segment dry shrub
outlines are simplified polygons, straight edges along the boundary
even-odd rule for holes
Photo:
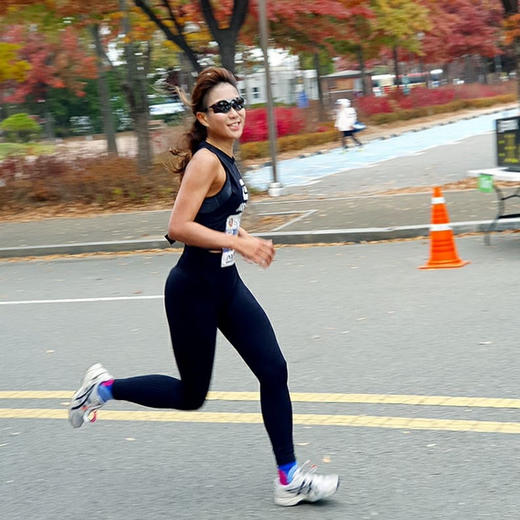
[[[164,165],[156,165],[146,174],[138,174],[135,160],[128,158],[108,156],[64,158],[59,156],[51,155],[31,159],[19,157],[6,160],[0,163],[0,209],[33,206],[73,203],[92,205],[118,204],[122,206],[135,203],[163,200],[172,200],[178,188],[178,177],[168,172]]]
[[[277,141],[277,148],[279,152],[298,150],[309,146],[313,146],[333,141],[337,139],[339,134],[336,130],[330,130],[328,131],[280,137]],[[241,160],[248,160],[262,157],[266,157],[269,153],[269,144],[266,140],[261,142],[257,142],[245,143],[240,146],[240,156]]]

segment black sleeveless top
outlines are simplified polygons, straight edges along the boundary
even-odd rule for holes
[[[204,199],[194,220],[196,222],[207,227],[221,232],[225,232],[229,217],[234,216],[240,219],[241,214],[244,210],[248,199],[248,192],[245,184],[236,165],[235,159],[231,157],[218,148],[203,140],[199,147],[208,149],[216,155],[220,161],[226,173],[226,180],[220,191],[216,194]],[[172,245],[175,241],[165,235],[165,237]]]

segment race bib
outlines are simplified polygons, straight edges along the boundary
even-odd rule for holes
[[[226,226],[225,233],[231,235],[238,235],[239,230],[240,226],[241,216],[242,215],[238,214],[229,216],[226,221]],[[222,252],[221,263],[221,267],[227,267],[235,264],[235,250],[228,248],[223,248]]]

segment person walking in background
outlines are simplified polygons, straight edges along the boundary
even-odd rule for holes
[[[338,106],[335,123],[335,127],[342,133],[342,145],[344,150],[348,150],[347,137],[351,137],[356,144],[361,148],[362,144],[355,135],[355,125],[357,121],[357,115],[356,111],[352,106],[350,100],[342,98],[344,99],[338,99],[336,103]]]
[[[187,135],[187,147],[175,154],[179,162],[174,169],[182,179],[170,218],[166,238],[171,242],[179,240],[186,244],[181,257],[168,276],[165,288],[165,305],[172,343],[180,378],[154,374],[115,380],[99,362],[89,368],[69,407],[69,420],[73,427],[78,428],[95,418],[96,411],[111,399],[128,401],[149,407],[194,410],[203,406],[209,387],[213,367],[217,328],[223,333],[259,380],[262,416],[273,450],[278,468],[274,491],[275,503],[282,506],[295,505],[302,501],[314,502],[336,493],[339,483],[338,475],[317,475],[314,466],[297,464],[294,452],[292,407],[287,382],[287,366],[267,315],[240,278],[235,263],[235,252],[266,269],[272,263],[275,252],[272,242],[249,235],[240,225],[241,215],[247,203],[248,193],[233,156],[233,144],[242,134],[246,117],[245,102],[239,93],[234,75],[224,68],[210,67],[200,72],[189,103],[196,120]],[[251,471],[248,461],[234,460],[239,471]]]

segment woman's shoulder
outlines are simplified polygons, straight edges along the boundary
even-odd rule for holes
[[[206,148],[200,148],[192,157],[189,164],[192,168],[208,170],[216,170],[220,167],[220,162],[216,154],[210,150]]]
[[[191,158],[190,163],[194,163],[200,166],[206,166],[217,165],[219,164],[219,160],[216,154],[207,148],[201,147],[195,153]]]
[[[200,181],[204,179],[212,181],[218,173],[220,164],[217,156],[209,150],[205,148],[201,148],[191,158],[186,168],[185,174],[185,178],[196,178]]]

